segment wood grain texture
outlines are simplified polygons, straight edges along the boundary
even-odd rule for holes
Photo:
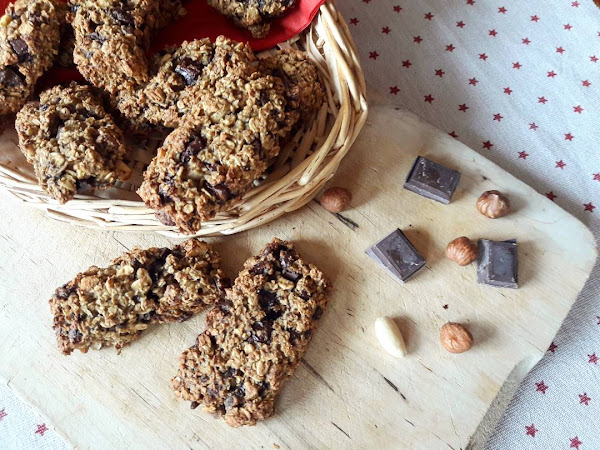
[[[541,357],[583,285],[597,256],[592,235],[581,223],[545,198],[463,145],[406,112],[384,107],[374,108],[363,133],[330,185],[342,185],[354,192],[353,208],[337,216],[324,211],[316,202],[257,230],[210,240],[222,254],[228,274],[235,275],[244,261],[274,236],[293,240],[304,257],[317,265],[334,281],[335,291],[303,363],[282,391],[275,418],[251,428],[233,429],[174,397],[168,381],[176,372],[178,356],[203,328],[203,316],[184,323],[154,327],[119,356],[111,349],[67,356],[60,355],[55,343],[47,301],[54,289],[91,264],[106,265],[112,258],[134,246],[170,245],[175,242],[159,235],[92,231],[56,222],[2,194],[0,206],[0,377],[44,414],[67,439],[81,448],[270,448],[275,444],[283,448],[464,448],[508,374],[520,361]],[[475,266],[460,267],[444,257],[445,244],[459,235],[497,239],[518,238],[520,251],[520,290],[497,289],[476,284]],[[404,285],[399,284],[365,255],[365,248],[399,226],[428,261],[426,267]],[[451,205],[439,204],[402,189],[403,178],[418,154],[460,170],[463,176]],[[407,341],[408,357],[397,361],[382,351],[374,334],[375,318],[385,315],[395,317]],[[473,349],[461,355],[448,354],[439,343],[439,327],[448,320],[466,324],[476,338]],[[482,190],[498,189],[508,194],[516,212],[499,220],[486,219],[475,210],[475,202]]]

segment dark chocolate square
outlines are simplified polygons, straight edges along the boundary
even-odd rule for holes
[[[381,265],[395,278],[402,283],[412,276],[425,265],[425,261],[401,230],[398,229],[393,232],[370,247],[366,252],[369,256]]]
[[[518,251],[516,239],[504,241],[496,241],[479,239],[479,247],[477,277],[479,283],[499,287],[503,287],[515,289],[518,288]]]
[[[404,188],[427,198],[446,204],[450,203],[452,197],[459,181],[461,174],[457,171],[446,167],[423,157],[419,156],[415,161],[404,184]]]

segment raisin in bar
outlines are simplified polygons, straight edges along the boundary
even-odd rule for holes
[[[57,289],[50,302],[59,349],[66,355],[77,349],[86,354],[90,347],[112,346],[119,350],[140,337],[141,333],[152,324],[187,320],[207,306],[216,303],[222,296],[229,282],[220,268],[220,257],[208,244],[202,241],[191,239],[171,249],[165,248],[135,249],[117,258],[106,268],[91,267],[86,271],[77,275],[75,279]]]
[[[42,188],[58,201],[65,203],[77,194],[90,194],[99,189],[106,189],[114,186],[117,180],[126,180],[132,171],[123,161],[126,151],[123,134],[111,117],[104,109],[102,102],[92,91],[91,87],[72,83],[66,87],[57,86],[42,93],[39,101],[27,103],[18,114],[15,125],[18,133],[20,149],[29,162],[33,164],[36,175]]]
[[[270,21],[275,18],[280,16],[295,4],[295,0],[208,0],[208,4],[217,10],[222,14],[229,17],[239,26],[248,29],[254,38],[261,38],[266,36],[270,29]]]
[[[330,285],[319,268],[305,262],[298,254],[292,244],[274,238],[259,255],[248,260],[231,289],[227,289],[225,299],[209,312],[206,322],[206,330],[198,336],[196,344],[181,355],[179,372],[171,381],[176,395],[192,403],[192,409],[202,403],[205,410],[223,418],[231,426],[252,425],[273,415],[275,399],[285,381],[291,377],[301,360],[315,331],[318,321],[326,306]]]
[[[59,47],[61,22],[64,15],[57,0],[19,0],[14,3],[9,4],[4,14],[0,19],[0,114],[15,113],[24,105],[33,92],[36,83],[39,78],[53,63]]]

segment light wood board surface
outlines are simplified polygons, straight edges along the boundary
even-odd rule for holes
[[[373,109],[363,133],[330,184],[348,187],[354,194],[352,208],[342,214],[359,226],[355,230],[314,203],[256,231],[210,240],[221,253],[231,276],[274,235],[295,241],[304,258],[318,265],[333,281],[336,288],[303,363],[285,387],[276,405],[277,416],[255,427],[235,429],[173,397],[169,381],[176,371],[180,352],[192,344],[203,327],[202,315],[185,323],[154,327],[119,355],[112,349],[62,356],[56,347],[47,300],[55,288],[93,264],[102,266],[132,246],[164,246],[174,243],[162,236],[88,230],[51,220],[2,193],[0,202],[0,375],[16,392],[42,412],[69,441],[80,448],[290,448],[464,448],[508,374],[521,361],[541,358],[583,285],[597,256],[592,234],[581,223],[541,195],[468,148],[410,114],[387,106]],[[443,257],[446,244],[459,235],[497,239],[518,238],[520,256],[520,290],[498,289],[476,284],[476,266],[460,267]],[[428,261],[426,267],[404,285],[400,285],[363,253],[367,247],[399,226]],[[462,177],[451,205],[442,205],[402,189],[403,181],[416,155],[422,155],[462,171]],[[396,318],[406,339],[409,355],[397,361],[382,351],[373,332],[375,319],[386,314]],[[439,327],[449,320],[466,324],[476,339],[472,350],[461,355],[448,354],[439,344]],[[515,212],[499,220],[486,219],[475,210],[475,199],[487,189],[499,189],[510,196]]]

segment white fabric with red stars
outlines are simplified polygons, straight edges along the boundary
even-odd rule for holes
[[[600,237],[600,13],[592,0],[519,1],[507,0],[346,0],[338,2],[358,46],[369,89],[371,103],[393,103],[411,110],[506,169],[581,219]],[[600,264],[597,264],[591,278],[544,358],[529,374],[518,390],[487,446],[492,449],[600,449]]]

